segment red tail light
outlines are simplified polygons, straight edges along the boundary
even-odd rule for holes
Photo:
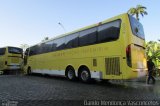
[[[126,49],[126,57],[127,65],[130,67],[132,67],[131,60],[131,45],[128,45]]]

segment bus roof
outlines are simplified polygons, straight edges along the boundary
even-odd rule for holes
[[[77,30],[76,30],[63,34],[60,35],[52,38],[48,40],[44,41],[41,42],[34,45],[33,46],[39,45],[39,44],[48,42],[53,40],[56,39],[63,37],[68,35],[73,34],[77,32],[83,31],[83,30],[87,29],[98,26],[101,24],[105,24],[106,23],[117,19],[125,15],[129,16],[128,15],[127,13],[123,13],[123,14],[118,15],[103,21],[99,22],[95,24],[90,25],[79,29]],[[31,45],[30,47],[32,47]]]
[[[23,49],[19,47],[10,46],[6,46],[4,47],[0,47],[1,48],[8,48],[9,47],[18,48]]]

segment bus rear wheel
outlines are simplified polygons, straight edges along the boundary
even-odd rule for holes
[[[72,81],[76,79],[75,71],[72,67],[68,67],[70,68],[67,68],[66,72],[67,70],[66,75],[66,76],[68,80],[72,80]]]
[[[79,78],[82,82],[87,83],[91,81],[91,76],[88,68],[83,68],[80,70],[79,77]]]

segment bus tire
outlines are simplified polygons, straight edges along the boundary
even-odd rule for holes
[[[27,70],[27,75],[31,75],[31,68],[29,66]]]
[[[66,76],[68,80],[70,80],[74,81],[76,78],[75,71],[73,67],[68,67],[66,70]]]
[[[89,69],[86,67],[84,67],[80,69],[79,75],[78,75],[80,80],[85,83],[89,83],[91,80],[91,75]]]

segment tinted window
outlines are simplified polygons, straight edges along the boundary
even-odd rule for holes
[[[104,24],[98,27],[98,43],[101,43],[111,41],[117,40],[119,38],[120,28],[121,21],[119,20],[111,22],[110,23]]]
[[[143,28],[142,24],[133,17],[130,15],[129,16],[131,27],[133,34],[143,39],[145,39]]]
[[[46,42],[44,47],[46,48],[44,50],[47,52],[51,52],[52,50],[53,41],[48,41],[50,42]]]
[[[57,44],[55,44],[57,43],[53,41],[52,46],[52,51],[56,51]]]
[[[65,48],[65,37],[63,37],[58,39],[57,39],[53,41],[52,48],[53,52],[55,50],[61,50]]]
[[[37,53],[39,54],[44,53],[46,53],[46,47],[45,49],[46,45],[45,43],[40,43],[42,44],[38,45]]]
[[[78,47],[78,33],[74,33],[76,34],[73,34],[66,36],[66,48],[71,48]]]
[[[35,55],[37,54],[51,52],[61,50],[68,48],[74,48],[79,46],[83,46],[95,44],[104,42],[117,40],[119,38],[120,28],[121,21],[119,20],[118,20],[105,24],[101,25],[97,27],[92,28],[78,32],[73,34],[67,35],[67,36],[52,40],[53,41],[46,42],[39,45],[38,45],[31,47],[30,51],[30,55]]]
[[[38,49],[39,49],[38,45],[34,46],[30,48],[30,53],[29,54],[30,56],[38,54]]]
[[[82,46],[93,44],[97,43],[96,42],[97,36],[96,37],[97,33],[97,28],[96,27],[94,28],[88,29],[80,32],[79,39],[79,45]]]
[[[20,48],[10,47],[8,47],[8,51],[9,53],[18,54],[22,54],[23,52],[24,51]]]
[[[0,55],[4,55],[6,50],[6,48],[0,48]]]
[[[35,50],[34,51],[35,54],[39,54],[43,53],[43,44],[39,44],[35,46],[34,47],[34,49],[37,49]],[[31,49],[29,50],[31,51],[33,48]]]
[[[42,43],[38,46],[38,48],[37,52],[41,54],[42,53],[46,53],[51,52],[52,48],[52,45],[53,41],[48,41],[50,42]]]

